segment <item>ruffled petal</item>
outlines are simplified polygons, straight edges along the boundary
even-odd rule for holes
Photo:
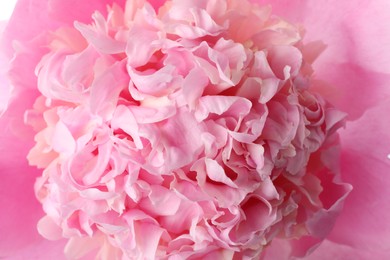
[[[70,238],[65,250],[68,257],[80,257],[104,243],[98,254],[112,260],[131,255],[153,260],[159,254],[179,252],[186,256],[221,257],[254,257],[275,237],[302,237],[295,241],[276,240],[265,254],[273,259],[304,256],[327,235],[349,191],[349,186],[339,181],[336,163],[331,161],[338,153],[328,152],[337,146],[335,131],[341,126],[344,115],[329,107],[325,100],[306,91],[311,75],[310,64],[317,55],[302,50],[298,29],[279,19],[269,19],[269,8],[252,10],[248,2],[240,6],[239,1],[175,1],[166,5],[156,17],[150,5],[142,9],[143,1],[115,1],[120,5],[109,7],[113,0],[87,2],[51,0],[21,0],[6,32],[5,49],[16,53],[10,71],[14,90],[7,85],[1,90],[0,113],[8,106],[10,113],[3,115],[4,158],[0,160],[0,174],[5,175],[0,202],[11,214],[0,217],[0,223],[11,223],[8,228],[0,226],[8,236],[0,245],[0,257],[23,257],[33,245],[43,250],[42,258],[52,257],[59,252],[56,243],[52,250],[44,250],[48,242],[41,242],[34,227],[42,213],[37,202],[33,201],[32,184],[37,172],[28,168],[25,157],[32,144],[32,130],[23,125],[23,115],[39,94],[35,71],[37,64],[47,62],[48,52],[76,53],[76,61],[87,44],[103,57],[89,61],[93,70],[91,79],[65,69],[61,76],[46,74],[47,78],[70,83],[72,95],[60,96],[69,89],[60,83],[53,102],[50,92],[41,94],[47,98],[42,110],[36,106],[32,112],[43,116],[34,150],[36,159],[48,155],[42,162],[30,162],[47,167],[35,188],[47,214],[38,224],[38,230],[48,238],[56,239],[62,236]],[[389,7],[381,0],[377,6],[358,0],[342,4],[334,0],[315,4],[308,1],[270,1],[278,13],[307,26],[307,42],[320,39],[330,46],[315,66],[315,90],[348,113],[350,119],[358,119],[342,133],[342,177],[356,186],[346,211],[328,240],[321,245],[330,255],[340,249],[347,257],[351,248],[333,244],[337,242],[356,247],[368,240],[357,256],[362,257],[379,250],[378,257],[388,250],[388,229],[382,220],[390,218],[384,197],[386,181],[380,181],[388,172],[388,152],[381,143],[389,137],[383,130],[389,127],[388,122],[377,117],[390,106],[377,104],[389,97],[390,89],[385,87],[390,78],[387,56],[378,54],[381,46],[388,45],[390,37],[386,34],[380,41],[355,41],[360,38],[372,39],[388,21],[387,15],[377,15],[378,28],[373,29],[362,20],[373,15],[377,7]],[[245,28],[252,20],[268,28],[258,33]],[[122,20],[123,16],[142,24],[138,31]],[[127,39],[141,35],[146,27],[152,31],[138,42]],[[249,66],[263,65],[257,68],[269,76],[263,80]],[[72,117],[91,126],[84,129],[69,121]],[[87,116],[77,115],[79,105],[87,110]],[[155,10],[165,1],[151,2]],[[224,36],[219,34],[236,21]],[[26,139],[14,141],[13,133]],[[67,31],[75,22],[76,33]],[[69,59],[63,66],[75,68]],[[174,215],[183,212],[181,223]],[[74,35],[86,39],[72,41]],[[20,173],[34,173],[26,178]],[[357,230],[363,231],[358,235],[350,236]],[[96,24],[88,25],[92,16]],[[17,237],[20,229],[28,230]],[[136,59],[126,62],[126,56]],[[99,118],[90,123],[89,117]],[[230,250],[220,251],[221,245]],[[200,71],[203,77],[194,78]],[[16,184],[20,189],[9,189]],[[19,194],[25,187],[27,192]]]
[[[305,42],[320,40],[328,46],[315,63],[314,68],[317,79],[323,81],[315,89],[319,92],[338,108],[348,113],[350,119],[355,119],[364,113],[366,109],[376,105],[378,101],[383,101],[385,97],[390,95],[388,84],[390,80],[390,56],[384,50],[384,46],[390,46],[390,31],[388,27],[390,20],[390,4],[387,0],[371,1],[358,0],[344,1],[335,0],[319,2],[305,0],[301,1],[277,0],[254,0],[253,2],[264,4],[271,4],[274,13],[287,18],[292,22],[302,24],[305,31]]]
[[[11,113],[5,113],[0,120],[2,126],[0,130],[0,140],[1,144],[0,151],[1,155],[0,160],[0,206],[2,213],[0,216],[0,231],[2,238],[0,241],[0,258],[25,259],[31,259],[35,258],[40,259],[64,259],[63,254],[63,249],[64,241],[52,242],[46,240],[39,235],[37,231],[36,225],[39,219],[43,214],[42,208],[40,204],[36,199],[34,193],[34,182],[39,173],[36,169],[29,166],[27,162],[26,157],[28,150],[32,145],[31,140],[21,139],[16,138],[12,132],[9,124],[12,119]],[[10,110],[14,109],[11,105]]]
[[[28,41],[46,31],[53,31],[60,26],[73,26],[74,21],[89,23],[92,19],[92,14],[94,11],[98,11],[102,13],[107,13],[107,6],[112,4],[114,0],[91,1],[87,2],[72,0],[67,1],[55,0],[19,0],[15,7],[14,14],[10,19],[9,23],[5,31],[5,43],[7,48],[11,48],[11,42],[15,40],[23,42]],[[115,0],[116,3],[123,5],[125,1],[123,0]]]
[[[310,1],[289,1],[283,0],[275,1],[261,0],[255,2],[271,4],[274,12],[288,18],[293,22],[302,23],[306,31],[305,41],[322,40],[328,47],[319,57],[314,66],[317,82],[315,89],[337,107],[348,113],[348,119],[356,121],[347,123],[346,129],[341,132],[342,153],[341,162],[341,176],[344,181],[352,184],[354,188],[346,200],[344,208],[329,238],[308,259],[323,259],[342,258],[367,259],[367,258],[382,259],[388,258],[389,250],[390,225],[388,223],[390,209],[386,199],[389,195],[390,163],[388,156],[390,152],[389,144],[385,140],[389,140],[389,122],[388,118],[390,90],[390,55],[386,55],[384,46],[390,46],[390,31],[387,26],[390,22],[390,6],[388,1],[328,1],[319,3]]]
[[[6,73],[8,61],[1,52],[0,54],[0,116],[4,113],[8,106],[9,101],[11,96],[12,88],[8,81],[7,76],[6,78]],[[0,35],[1,33],[1,27],[0,29]]]

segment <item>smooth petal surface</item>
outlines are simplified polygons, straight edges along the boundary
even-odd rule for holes
[[[24,42],[32,39],[46,31],[50,30],[54,30],[60,26],[66,25],[69,26],[73,26],[74,21],[85,22],[90,22],[92,18],[91,14],[95,11],[106,13],[108,5],[113,4],[113,0],[82,2],[75,0],[64,1],[56,0],[19,0],[16,5],[14,13],[18,15],[12,15],[5,32],[6,41],[5,42],[7,48],[11,48],[11,41],[16,40]],[[115,1],[124,4],[124,0]],[[30,26],[26,26],[27,23]]]
[[[10,86],[7,76],[6,78],[6,74],[8,67],[8,60],[6,56],[3,52],[0,52],[0,116],[3,114],[7,107],[11,94],[12,89],[11,84]],[[0,42],[1,42],[3,31],[6,25],[6,22],[2,21],[0,21]]]
[[[337,243],[327,240],[325,240],[319,247],[314,250],[313,254],[305,258],[305,260],[325,260],[332,259],[336,260],[353,259],[359,260],[374,259],[388,259],[390,255],[389,251],[385,251],[369,250],[352,247],[343,244]]]
[[[390,191],[388,187],[390,184],[390,161],[389,157],[390,153],[390,119],[383,114],[383,111],[390,111],[390,98],[386,102],[382,102],[375,107],[367,111],[359,120],[349,123],[344,131],[341,131],[342,145],[341,170],[343,179],[353,185],[354,189],[346,201],[345,207],[342,214],[336,224],[335,228],[330,237],[332,241],[345,244],[362,251],[366,250],[372,252],[385,253],[390,257],[390,227],[388,220],[390,217],[390,205],[387,199],[390,195]]]

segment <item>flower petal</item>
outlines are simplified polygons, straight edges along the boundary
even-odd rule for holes
[[[113,0],[91,1],[86,2],[74,0],[63,1],[59,0],[19,0],[15,7],[14,14],[11,18],[5,32],[6,46],[11,49],[11,41],[16,40],[24,42],[32,39],[43,32],[49,30],[54,30],[62,25],[72,26],[74,21],[77,21],[87,23],[91,22],[91,16],[94,11],[98,11],[104,14],[107,14],[107,5],[110,5],[115,1]],[[114,0],[123,7],[125,0]]]
[[[359,248],[355,248],[325,240],[314,252],[313,254],[305,258],[305,260],[314,260],[337,259],[354,259],[358,260],[371,259],[388,259],[390,256],[390,251],[386,252],[378,251],[372,250],[374,251],[363,250]]]
[[[300,1],[278,0],[259,0],[254,2],[271,5],[274,13],[290,20],[290,22],[301,23],[306,31],[305,38],[306,42],[321,40],[328,46],[313,67],[318,79],[323,80],[328,83],[317,86],[317,90],[337,107],[348,113],[351,119],[355,119],[364,113],[366,109],[373,106],[379,101],[383,101],[383,90],[389,96],[390,90],[387,86],[390,79],[390,56],[383,53],[383,46],[390,46],[390,31],[388,27],[390,20],[390,2],[385,0],[371,1],[358,0],[344,1],[331,0],[318,3],[313,1],[304,0]],[[353,92],[353,98],[350,97]]]
[[[5,113],[0,120],[2,127],[0,130],[0,140],[1,144],[0,151],[1,155],[0,160],[0,206],[2,213],[0,216],[0,232],[2,237],[0,241],[0,258],[25,259],[64,259],[63,254],[63,249],[64,241],[54,242],[47,241],[38,234],[36,227],[37,222],[43,215],[42,207],[35,197],[33,183],[38,175],[38,171],[28,165],[26,158],[28,150],[32,145],[30,141],[17,139],[11,131],[9,124],[12,119],[9,113]]]
[[[354,189],[346,200],[343,212],[342,212],[330,237],[333,241],[346,244],[357,248],[380,252],[390,252],[390,226],[388,222],[390,218],[390,206],[388,199],[390,192],[388,188],[390,184],[390,161],[389,157],[390,151],[390,120],[383,118],[383,111],[390,111],[390,99],[371,109],[358,120],[347,125],[346,129],[340,132],[342,143],[342,166],[341,171],[343,180],[352,184]]]

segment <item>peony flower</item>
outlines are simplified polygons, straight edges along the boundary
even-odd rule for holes
[[[0,230],[3,238],[0,244],[0,256],[12,259],[79,259],[278,259],[385,258],[390,256],[387,193],[386,187],[390,165],[387,127],[390,121],[383,114],[389,107],[389,56],[382,52],[390,40],[386,26],[390,18],[384,10],[390,7],[385,1],[365,4],[361,1],[316,3],[308,1],[183,0],[161,1],[64,1],[20,0],[3,34],[2,46],[4,53],[1,66],[8,74],[2,73],[0,108],[2,125],[0,173],[2,177]],[[366,21],[372,19],[377,22],[376,27]]]

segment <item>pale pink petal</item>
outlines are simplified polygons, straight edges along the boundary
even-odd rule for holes
[[[304,258],[306,260],[325,260],[332,259],[336,260],[351,259],[357,260],[376,259],[388,259],[390,256],[390,251],[367,250],[359,248],[352,247],[338,243],[333,242],[328,240],[324,240],[319,247],[314,250],[312,254]]]
[[[389,146],[381,146],[383,140],[389,140],[388,130],[390,121],[382,120],[381,111],[388,111],[390,102],[386,102],[378,105],[365,113],[359,120],[349,123],[341,135],[343,147],[341,161],[342,166],[341,171],[343,180],[352,184],[353,189],[347,198],[341,214],[337,219],[333,230],[325,241],[316,249],[312,248],[314,253],[302,259],[328,259],[333,258],[338,259],[351,258],[363,260],[373,256],[383,260],[390,255],[389,239],[390,233],[388,222],[390,209],[387,200],[388,195],[387,180],[390,173]],[[266,259],[274,259],[275,255],[280,253],[277,249],[282,243],[287,253],[277,259],[286,259],[289,253],[304,255],[298,251],[306,246],[307,241],[296,241],[291,245],[286,241],[274,241],[266,255],[271,257]],[[331,199],[334,194],[324,194],[323,198],[327,200]],[[326,224],[322,221],[318,223]]]
[[[390,16],[388,10],[390,9],[389,2],[385,0],[373,1],[368,2],[363,0],[340,1],[334,0],[319,3],[307,0],[299,1],[277,0],[252,0],[259,3],[271,5],[275,13],[287,18],[292,22],[303,24],[306,31],[305,42],[321,40],[328,46],[314,64],[316,79],[326,81],[315,88],[337,107],[349,114],[349,118],[353,119],[358,117],[368,108],[374,106],[378,101],[382,101],[390,94],[390,90],[387,86],[390,79],[390,59],[382,47],[390,45],[390,31],[386,25],[390,23]]]
[[[104,118],[111,119],[116,106],[120,92],[128,85],[128,78],[124,62],[117,62],[107,68],[102,74],[96,77],[91,87],[91,95],[90,102],[91,112],[101,116]],[[108,85],[111,88],[107,88]]]
[[[56,126],[54,131],[52,144],[53,150],[59,153],[71,154],[75,151],[76,147],[76,143],[71,133],[67,127],[62,122],[58,122]]]
[[[101,13],[95,12],[93,16],[95,25],[92,29],[91,27],[79,22],[75,22],[74,26],[76,27],[85,38],[89,42],[95,47],[98,52],[105,54],[112,54],[123,53],[126,48],[126,43],[115,39],[108,36],[109,30],[108,26],[104,23],[106,23],[105,19]]]
[[[12,16],[5,31],[6,42],[8,48],[10,48],[10,40],[16,40],[24,42],[32,39],[44,32],[48,30],[53,30],[63,25],[72,26],[75,20],[76,21],[87,23],[92,20],[91,16],[94,11],[98,11],[105,14],[107,13],[107,5],[111,5],[114,1],[112,0],[95,1],[86,3],[75,0],[66,1],[56,0],[47,1],[45,0],[18,0],[14,13],[18,15]],[[124,0],[115,1],[123,6]],[[27,24],[30,26],[25,26]]]
[[[173,34],[177,35],[183,38],[190,39],[194,39],[209,35],[215,36],[219,34],[223,29],[223,27],[217,24],[212,18],[205,8],[206,7],[204,3],[197,3],[193,1],[174,1],[171,11],[164,17],[168,20],[166,23],[166,31]]]
[[[173,73],[175,69],[172,65],[168,65],[155,72],[151,73],[147,72],[145,73],[134,70],[130,68],[128,69],[131,80],[134,85],[134,90],[138,92],[142,95],[143,94],[150,95],[158,97],[161,96],[166,95],[169,90],[170,85],[173,80]],[[133,89],[129,90],[132,91]]]
[[[161,217],[161,222],[167,229],[167,231],[177,234],[183,233],[183,232],[191,227],[191,226],[196,224],[200,221],[203,214],[201,207],[198,204],[189,202],[183,200],[180,205],[178,211],[181,214],[176,214],[169,216],[165,216]]]
[[[138,132],[139,128],[134,115],[131,111],[131,110],[124,106],[118,106],[115,111],[115,113],[111,122],[113,127],[111,128],[116,129],[120,128],[132,137],[137,148],[142,149],[143,145]]]
[[[137,19],[134,25],[130,29],[128,37],[131,37],[132,41],[128,41],[126,47],[126,53],[129,58],[128,61],[128,65],[134,68],[144,65],[148,61],[155,51],[157,51],[161,45],[161,42],[159,41],[160,37],[158,33],[158,28],[153,28],[152,26],[158,26],[153,24],[151,26],[143,24],[142,18],[145,19],[149,19],[153,22],[158,24],[158,20],[155,18],[156,14],[151,10],[145,7],[143,9],[139,9],[137,13],[140,20],[137,24]]]
[[[142,107],[135,106],[130,108],[131,111],[134,115],[138,123],[143,124],[147,124],[159,122],[169,118],[176,114],[176,109],[174,106],[160,106],[157,99],[155,100],[152,99],[151,106],[146,105]],[[164,105],[164,102],[162,102],[163,104]]]
[[[83,259],[82,257],[86,256],[89,252],[95,249],[100,248],[105,245],[104,244],[104,238],[102,237],[96,239],[92,239],[89,237],[74,237],[70,239],[69,240],[64,249],[64,253],[67,259]]]
[[[193,68],[195,69],[191,70],[185,79],[183,83],[183,95],[190,108],[190,109],[194,109],[198,101],[198,100],[202,95],[205,88],[209,82],[208,78],[202,70],[203,69],[197,68]]]
[[[36,68],[36,72],[38,77],[38,88],[40,92],[49,98],[62,100],[79,103],[85,103],[87,91],[91,83],[93,70],[93,66],[98,56],[95,50],[90,47],[74,55],[68,55],[65,53],[54,53],[46,55],[39,63]],[[75,43],[78,40],[74,40]]]
[[[252,105],[250,101],[244,98],[239,97],[227,96],[203,96],[199,101],[198,110],[194,113],[198,121],[201,121],[214,114],[218,115],[238,117],[237,119],[244,116],[249,113],[249,111]]]
[[[9,61],[5,54],[2,52],[0,52],[0,116],[3,114],[7,107],[11,97],[12,88],[8,79],[6,75],[8,69],[8,65]],[[0,42],[2,42],[2,37],[1,37],[6,24],[5,22],[0,22]]]
[[[276,46],[278,47],[273,47],[268,50],[268,59],[270,66],[277,77],[283,80],[286,80],[292,76],[293,78],[298,73],[302,63],[302,55],[300,51],[296,48],[292,46]]]
[[[390,140],[389,130],[390,128],[390,120],[383,118],[383,111],[389,111],[390,107],[390,100],[386,101],[369,110],[357,121],[347,124],[346,129],[341,134],[343,148],[341,162],[342,166],[341,171],[343,180],[352,184],[354,188],[350,195],[347,199],[341,215],[330,237],[332,241],[346,244],[364,250],[383,252],[390,252],[390,226],[387,221],[390,217],[390,206],[387,199],[390,194],[388,187],[390,178],[390,147],[387,140]]]
[[[154,215],[165,216],[171,216],[177,214],[178,210],[180,206],[181,202],[180,198],[173,192],[163,187],[157,186],[152,186],[150,189],[150,193],[147,198],[140,202],[140,207],[144,210],[150,214]]]
[[[234,251],[230,250],[216,250],[211,252],[206,254],[207,255],[202,256],[202,259],[209,260],[218,259],[222,259],[226,260],[233,259]]]
[[[329,43],[336,44],[313,69],[311,65],[325,46],[317,41],[305,45],[301,28],[272,15],[269,7],[260,7],[241,0],[174,0],[157,9],[164,1],[119,1],[111,7],[112,1],[93,2],[21,0],[16,12],[6,32],[5,48],[8,60],[15,53],[9,72],[13,93],[6,86],[4,107],[10,108],[4,115],[4,149],[11,150],[4,163],[6,171],[5,185],[18,182],[31,188],[34,176],[20,181],[24,168],[16,174],[10,169],[23,162],[35,134],[36,143],[28,155],[29,163],[44,168],[35,185],[35,193],[46,215],[32,208],[35,202],[21,208],[34,212],[28,216],[1,216],[15,230],[24,227],[28,232],[19,237],[24,241],[6,256],[16,256],[15,249],[26,250],[37,237],[32,228],[37,223],[38,232],[49,239],[68,238],[64,254],[69,258],[100,257],[113,259],[200,258],[255,258],[269,248],[268,257],[305,257],[328,235],[351,187],[341,182],[340,176],[356,185],[358,196],[367,186],[372,194],[376,178],[364,184],[359,177],[353,178],[350,172],[366,171],[361,162],[379,161],[373,156],[361,152],[377,152],[354,140],[374,142],[387,139],[387,134],[381,133],[376,137],[359,136],[358,130],[370,131],[367,120],[378,120],[372,114],[365,115],[343,132],[342,173],[338,170],[339,142],[336,130],[344,124],[344,115],[319,95],[310,92],[314,89],[351,114],[349,118],[358,118],[381,94],[384,101],[388,92],[382,89],[387,71],[373,64],[371,58],[364,55],[350,55],[352,50],[363,51],[368,46],[358,44],[349,49],[341,47],[352,42],[331,31],[361,37],[361,33],[336,18],[329,24],[343,29],[328,29],[325,18],[316,14],[321,10],[330,17],[332,12],[350,19],[365,17],[353,5],[332,1],[315,5],[304,0],[295,2],[275,1],[275,10],[296,22],[308,23],[307,41],[316,40],[318,27],[323,27]],[[362,214],[349,223],[343,217],[328,240],[358,246],[363,240],[363,235],[351,237],[341,232],[359,228],[369,235],[367,250],[387,250],[386,228],[371,230],[363,221],[367,214]],[[11,209],[28,203],[33,194],[26,198],[7,187],[3,192],[12,199],[1,202]],[[354,100],[346,96],[358,82],[378,84],[374,92],[367,83]],[[370,212],[375,196],[351,197],[350,201],[362,204],[367,200],[371,204],[359,207]],[[363,29],[365,36],[372,36],[366,25],[356,21]],[[352,204],[345,214],[359,215]],[[31,20],[32,29],[21,28],[17,23],[27,24]],[[23,138],[11,144],[11,133]],[[287,254],[275,254],[275,246],[284,249]],[[344,79],[345,75],[356,76],[356,82]],[[2,243],[13,245],[16,236]],[[374,241],[374,232],[380,234],[381,241]],[[26,220],[19,228],[17,219]],[[323,83],[327,79],[335,88]],[[380,217],[373,213],[372,221]],[[388,127],[386,122],[377,128]]]
[[[42,207],[35,198],[34,191],[34,186],[35,178],[39,175],[39,171],[29,166],[27,162],[26,157],[28,150],[32,145],[31,140],[21,140],[15,137],[10,126],[13,117],[7,111],[0,119],[2,125],[0,138],[1,144],[0,173],[1,177],[0,188],[0,204],[3,214],[0,214],[0,232],[2,235],[0,242],[0,257],[11,259],[24,259],[34,257],[41,259],[49,259],[53,257],[60,259],[64,259],[63,254],[63,249],[64,241],[51,242],[47,241],[38,234],[36,225],[38,221],[43,215]]]
[[[215,161],[210,159],[206,159],[205,162],[206,171],[209,178],[214,181],[217,182],[223,183],[230,187],[237,188],[237,185],[233,183],[233,182],[226,174],[223,168]]]
[[[184,111],[179,111],[177,115],[172,117],[165,122],[159,125],[160,130],[159,133],[160,136],[156,136],[160,139],[156,144],[158,146],[154,149],[163,149],[164,162],[164,167],[160,171],[164,169],[165,172],[182,167],[193,161],[199,154],[201,150],[202,142],[198,137],[199,137],[202,131],[201,125],[197,124],[194,118],[194,116]]]
[[[316,88],[334,104],[349,113],[349,119],[358,119],[354,122],[348,123],[346,129],[341,136],[343,148],[341,163],[342,167],[341,172],[343,180],[352,184],[354,188],[347,199],[341,215],[330,237],[331,240],[346,245],[340,245],[327,241],[311,259],[322,259],[335,258],[340,250],[340,259],[352,257],[358,259],[375,258],[375,254],[380,259],[388,257],[390,232],[386,214],[390,211],[386,199],[388,191],[387,182],[390,166],[388,155],[390,150],[388,144],[382,140],[389,140],[388,132],[389,126],[384,113],[390,109],[388,105],[390,93],[389,56],[383,52],[383,46],[389,45],[390,37],[390,32],[386,26],[390,20],[389,12],[385,11],[390,8],[387,1],[366,2],[357,0],[348,2],[332,1],[318,4],[307,1],[296,2],[290,1],[272,1],[275,11],[280,14],[288,16],[293,21],[298,21],[304,24],[307,30],[306,41],[315,40],[323,40],[328,47],[316,62],[315,71],[318,79],[325,80],[329,84],[320,84]],[[367,18],[372,22],[367,24]],[[335,18],[328,19],[329,15]],[[377,26],[371,26],[373,22]]]

